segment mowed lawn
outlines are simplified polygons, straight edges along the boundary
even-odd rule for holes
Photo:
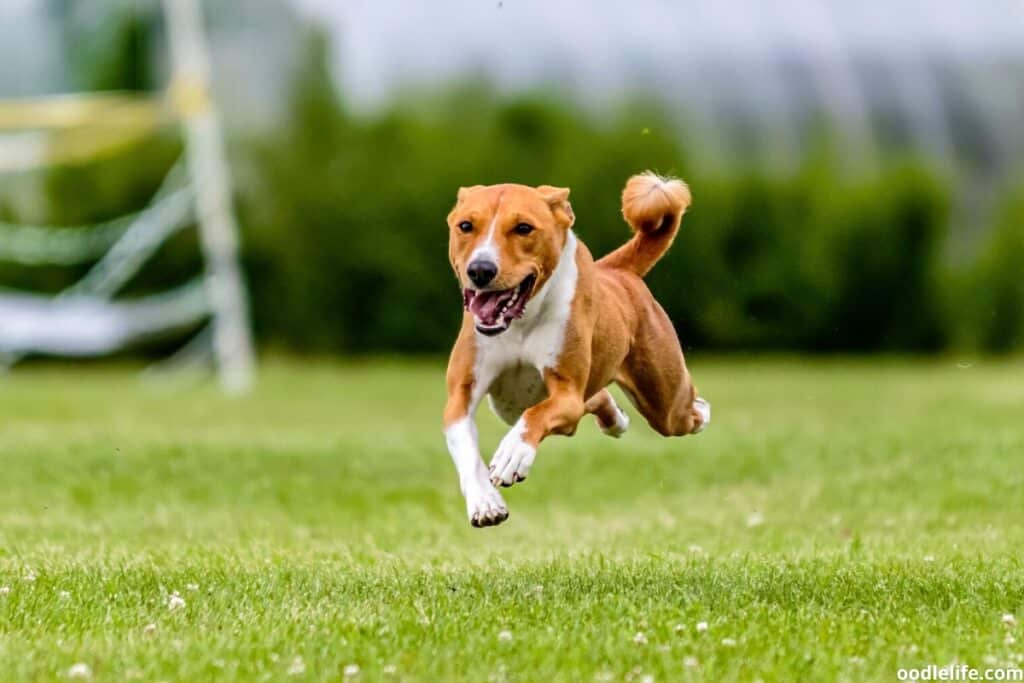
[[[603,437],[588,417],[575,437],[547,440],[528,481],[505,492],[512,517],[497,529],[470,528],[442,436],[443,361],[267,361],[256,394],[232,401],[208,385],[177,387],[144,383],[135,367],[28,365],[0,379],[0,680],[355,680],[464,681],[896,680],[897,668],[961,662],[980,669],[1018,665],[1024,641],[1024,363],[992,360],[708,358],[696,353],[689,360],[698,385],[715,407],[712,427],[699,437],[660,439],[630,410],[634,427],[621,441]],[[503,430],[485,406],[480,413],[482,444],[488,458]]]

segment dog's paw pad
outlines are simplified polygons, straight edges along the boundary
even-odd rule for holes
[[[500,493],[492,486],[488,485],[485,487],[481,486],[479,490],[470,492],[466,497],[467,513],[472,526],[477,527],[495,526],[505,521],[509,515],[508,509]]]
[[[692,432],[696,434],[704,431],[711,421],[711,404],[703,398],[698,397],[694,401],[693,408],[701,416],[702,420],[700,426]]]

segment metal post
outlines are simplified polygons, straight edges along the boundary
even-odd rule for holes
[[[238,232],[231,203],[231,194],[220,121],[210,94],[210,63],[198,0],[163,0],[172,64],[171,94],[183,119],[189,168],[197,203],[200,238],[206,265],[206,285],[213,312],[213,343],[222,387],[230,393],[244,393],[252,384],[254,358],[245,285],[238,263]]]

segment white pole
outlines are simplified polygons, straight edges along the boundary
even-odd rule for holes
[[[210,63],[198,0],[163,0],[172,64],[171,94],[183,119],[189,168],[197,203],[200,237],[206,264],[206,285],[213,312],[213,343],[222,387],[230,393],[244,393],[252,384],[254,358],[245,285],[238,264],[238,231],[231,204],[231,193],[219,116],[210,95]]]

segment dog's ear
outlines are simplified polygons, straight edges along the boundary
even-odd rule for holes
[[[568,228],[572,226],[575,220],[574,212],[568,199],[570,192],[569,188],[562,188],[546,185],[542,185],[536,189],[541,196],[550,206],[555,216],[565,223],[565,227]]]
[[[473,185],[475,186],[460,187],[457,194],[457,201],[462,201],[470,194],[474,192],[483,188],[483,185]]]

